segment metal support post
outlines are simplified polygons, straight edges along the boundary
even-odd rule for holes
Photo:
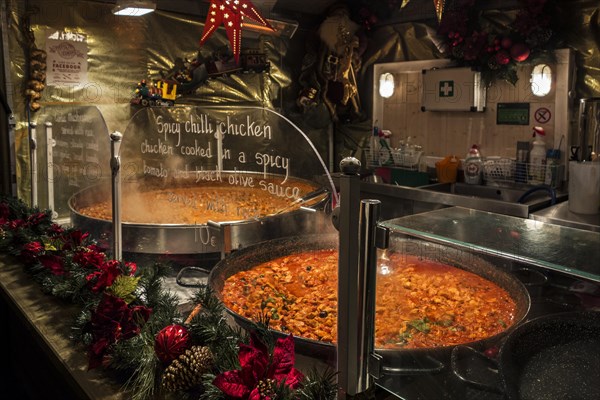
[[[358,270],[358,308],[357,312],[358,324],[357,329],[358,345],[357,354],[358,379],[356,387],[357,393],[363,393],[372,387],[373,382],[369,368],[370,356],[374,353],[375,335],[375,314],[376,292],[377,262],[376,231],[380,213],[381,202],[377,200],[361,200],[360,209],[359,261]]]
[[[29,132],[30,154],[30,165],[31,171],[30,175],[31,185],[31,206],[35,208],[38,204],[38,188],[37,153],[36,122],[31,122],[29,126]]]
[[[57,142],[53,139],[52,122],[46,122],[45,125],[46,142],[47,168],[48,207],[52,212],[52,219],[56,219],[58,216],[58,214],[55,210],[54,188],[53,149]]]
[[[121,164],[120,155],[120,150],[122,135],[120,132],[116,131],[110,134],[111,144],[111,156],[110,165],[112,173],[112,211],[113,233],[113,259],[120,261],[122,260],[122,231],[121,208],[121,189],[120,168]]]
[[[374,244],[375,224],[379,214],[379,201],[367,200],[360,204],[360,182],[358,174],[361,162],[354,158],[345,158],[340,164],[343,174],[340,178],[339,241],[338,290],[338,335],[337,340],[338,400],[345,399],[348,395],[353,396],[369,389],[372,384],[368,371],[369,356],[373,350],[374,336],[375,274],[376,252]]]
[[[15,197],[17,193],[16,164],[15,147],[15,140],[16,120],[15,115],[11,113],[9,117],[8,135],[9,139],[8,143],[9,147],[10,171],[10,193]]]
[[[0,35],[2,42],[2,61],[5,68],[4,79],[4,85],[0,91],[4,94],[3,104],[8,120],[8,132],[7,141],[4,145],[8,146],[3,153],[3,156],[8,156],[8,160],[4,160],[4,166],[9,167],[9,171],[5,172],[5,179],[8,179],[6,189],[9,189],[11,195],[17,196],[17,191],[15,141],[16,118],[12,111],[14,107],[13,95],[14,87],[12,80],[11,75],[7,70],[12,61],[9,52],[9,30],[8,22],[10,19],[7,1],[0,1]]]

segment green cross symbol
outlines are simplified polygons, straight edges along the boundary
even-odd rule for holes
[[[454,93],[454,81],[450,80],[451,81],[440,81],[439,84],[439,97],[453,97]]]

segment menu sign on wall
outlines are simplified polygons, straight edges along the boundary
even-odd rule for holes
[[[88,65],[87,61],[88,53],[87,38],[85,34],[59,31],[48,31],[46,39],[47,67],[47,72],[46,83],[49,85],[79,85],[87,83],[87,75]]]

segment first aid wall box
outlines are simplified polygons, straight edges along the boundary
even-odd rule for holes
[[[471,68],[466,67],[462,68],[442,68],[422,70],[422,111],[460,111],[481,112],[485,111],[486,89],[481,79],[481,73]]]

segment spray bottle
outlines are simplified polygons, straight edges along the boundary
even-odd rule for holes
[[[546,161],[547,153],[545,141],[545,131],[542,127],[537,126],[533,128],[533,135],[534,139],[531,150],[529,154],[529,184],[541,184],[545,182],[546,168]]]

